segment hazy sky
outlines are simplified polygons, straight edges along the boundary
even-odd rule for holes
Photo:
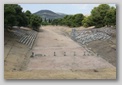
[[[85,15],[89,15],[91,11],[94,7],[98,6],[100,4],[19,4],[23,9],[23,11],[29,10],[33,13],[34,13],[40,10],[49,10],[60,13],[70,14],[74,14],[81,13]],[[109,4],[110,6],[114,6],[115,8],[115,4]]]

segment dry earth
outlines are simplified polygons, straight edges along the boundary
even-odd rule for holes
[[[102,58],[97,56],[98,55],[85,55],[88,54],[86,50],[81,46],[77,43],[69,38],[67,35],[67,34],[71,32],[71,28],[58,26],[44,26],[41,28],[42,32],[39,32],[33,48],[30,52],[34,52],[35,53],[35,57],[29,59],[29,58],[24,59],[30,63],[26,64],[28,63],[25,64],[26,68],[22,69],[22,71],[18,70],[5,70],[5,79],[116,79],[116,67],[107,61]],[[5,54],[8,49],[5,45]],[[21,61],[21,55],[19,55],[17,54],[18,57]],[[9,60],[13,60],[10,56],[9,58],[8,56]],[[5,65],[5,68],[9,68],[9,66]],[[25,54],[28,52],[24,53],[22,51],[21,53]],[[15,65],[19,63],[17,63],[12,64]],[[16,49],[17,53],[18,52],[17,50],[17,47]],[[6,63],[9,64],[9,63],[10,62]],[[63,33],[66,32],[68,33]],[[5,60],[6,62],[6,57]]]

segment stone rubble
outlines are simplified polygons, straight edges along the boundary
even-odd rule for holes
[[[111,33],[113,33],[113,31],[107,28],[93,29],[89,30],[85,31],[87,30],[81,31],[79,34],[76,30],[76,29],[73,28],[71,34],[71,38],[76,41],[82,44],[83,45],[96,40],[106,40],[111,39],[111,35],[110,37]]]

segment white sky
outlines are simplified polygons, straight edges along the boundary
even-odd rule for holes
[[[91,11],[93,8],[98,6],[99,5],[101,4],[19,4],[23,9],[23,11],[29,10],[33,13],[34,13],[40,10],[50,10],[56,12],[68,14],[74,14],[81,13],[85,15],[89,15]],[[110,4],[108,5],[116,7],[116,4]]]

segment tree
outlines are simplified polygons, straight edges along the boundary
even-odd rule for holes
[[[53,25],[63,25],[71,27],[78,27],[82,25],[82,22],[80,21],[82,21],[84,17],[83,14],[78,14],[74,15],[67,15],[63,18],[58,19],[54,19],[52,22]]]
[[[92,24],[92,20],[91,16],[87,16],[89,17],[84,17],[84,19],[82,21],[83,26],[86,27],[92,26],[93,22]]]
[[[48,23],[51,23],[53,21],[50,19],[49,18]]]
[[[106,25],[109,26],[113,26],[111,25],[115,26],[116,24],[116,8],[112,7],[111,7],[109,11],[108,9],[108,13],[107,11],[105,18],[104,19]]]
[[[28,9],[25,13],[26,18],[27,22],[27,26],[30,27],[31,27],[30,24],[30,19],[32,14],[31,13]]]
[[[94,8],[91,12],[91,16],[92,20],[94,26],[98,27],[102,27],[105,26],[105,22],[104,19],[106,15],[106,14],[110,8],[110,6],[106,4],[103,4],[99,5],[99,6]]]
[[[4,22],[5,28],[15,26],[15,25],[20,26],[26,26],[27,24],[26,16],[25,15],[22,11],[22,9],[19,5],[15,4],[5,4],[4,7]]]
[[[44,22],[47,22],[47,19],[45,17]]]
[[[16,11],[12,4],[8,5],[9,4],[5,4],[4,7],[4,24],[5,28],[10,27],[8,26],[12,27],[13,25],[17,25],[18,23],[16,19],[16,15],[15,17],[16,13]]]
[[[82,20],[84,19],[84,15],[82,14],[77,14],[72,17],[74,17],[73,22],[74,23],[76,27],[82,26]]]
[[[42,21],[41,17],[37,16],[38,15],[31,14],[31,13],[28,9],[25,13],[23,12],[22,11],[22,7],[21,7],[17,4],[5,4],[4,7],[4,24],[5,28],[9,28],[7,27],[13,28],[11,27],[16,25],[17,26],[27,26],[31,27],[35,30],[39,31],[39,29],[38,29]]]
[[[58,25],[59,24],[58,19],[54,19],[52,22],[52,25]]]
[[[41,24],[42,20],[43,19],[39,16],[32,14],[30,20],[30,24],[33,29],[34,30],[39,31],[39,28]]]

